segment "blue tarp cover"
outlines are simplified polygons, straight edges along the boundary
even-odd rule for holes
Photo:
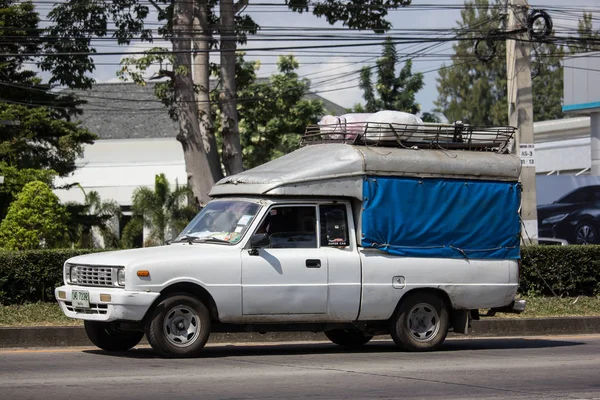
[[[520,220],[518,212],[520,201],[520,188],[518,182],[498,182],[451,179],[429,179],[386,177],[366,177],[363,185],[362,246],[378,248],[392,254],[410,257],[474,258],[485,259],[520,259]]]

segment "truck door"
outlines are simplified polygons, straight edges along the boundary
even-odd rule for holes
[[[328,296],[328,263],[324,251],[318,247],[317,234],[317,205],[302,205],[272,206],[255,233],[268,233],[269,244],[252,255],[247,251],[242,251],[242,315],[306,315],[325,314],[327,310]],[[299,316],[296,320],[303,319]]]

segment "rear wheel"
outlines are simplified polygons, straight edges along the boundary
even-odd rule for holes
[[[121,331],[114,328],[113,324],[104,322],[92,321],[84,321],[84,326],[87,336],[93,344],[102,349],[108,351],[126,351],[137,345],[141,340],[145,332],[129,331]]]
[[[428,292],[421,292],[419,293],[409,294],[407,298],[402,300],[402,302],[392,318],[390,329],[391,335],[395,343],[406,350],[411,351],[429,351],[438,349],[446,338],[449,324],[449,317],[447,308],[443,300],[439,295]]]
[[[367,343],[371,340],[373,336],[365,335],[362,332],[354,330],[346,330],[340,329],[338,330],[325,331],[325,334],[329,340],[338,345],[349,348],[353,349],[361,347]]]
[[[168,357],[193,357],[198,355],[206,344],[210,333],[211,323],[209,311],[203,303],[193,296],[180,294],[169,296],[160,302],[152,315],[146,330],[146,336],[153,349],[162,355]]]

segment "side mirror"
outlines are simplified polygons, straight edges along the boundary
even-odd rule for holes
[[[258,249],[266,247],[270,245],[270,241],[269,236],[267,233],[262,233],[258,234],[254,234],[250,239],[250,243],[251,249],[249,252],[250,255],[258,255]]]

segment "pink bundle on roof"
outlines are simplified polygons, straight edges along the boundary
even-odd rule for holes
[[[370,113],[350,113],[339,116],[325,115],[318,124],[320,125],[320,132],[329,134],[322,137],[332,140],[354,140],[358,134],[364,133],[364,129],[368,118],[373,114]]]

